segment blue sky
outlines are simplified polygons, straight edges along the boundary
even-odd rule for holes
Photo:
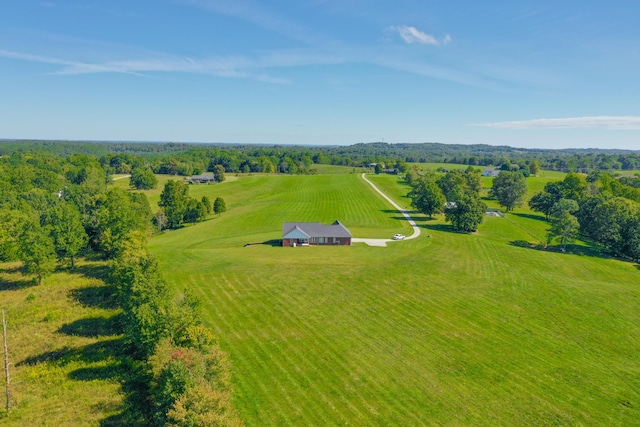
[[[0,137],[13,138],[307,144],[348,144],[379,141],[405,143],[430,142],[505,145],[533,148],[640,148],[640,2],[615,0],[601,1],[451,0],[447,1],[383,0],[153,0],[5,0],[0,8]]]

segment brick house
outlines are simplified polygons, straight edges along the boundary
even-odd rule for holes
[[[335,222],[329,225],[325,225],[318,222],[287,222],[283,223],[283,232],[282,245],[288,247],[316,245],[351,245],[352,235],[345,226],[336,220]]]

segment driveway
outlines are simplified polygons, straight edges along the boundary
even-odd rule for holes
[[[420,236],[421,231],[409,214],[410,210],[403,209],[392,200],[370,181],[366,177],[363,172],[362,177],[368,184],[372,186],[374,190],[384,197],[386,200],[406,218],[413,229],[413,234],[404,238],[405,240],[414,239]],[[352,243],[365,243],[370,246],[386,247],[387,242],[396,242],[399,240],[387,239],[380,239],[358,238],[352,238]]]

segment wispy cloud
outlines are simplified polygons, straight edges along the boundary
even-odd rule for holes
[[[416,27],[403,25],[404,26],[393,26],[389,27],[389,30],[398,33],[401,38],[408,44],[418,43],[419,44],[433,45],[437,45],[449,43],[451,40],[450,34],[445,36],[441,42],[435,36],[426,33],[417,29]]]
[[[513,129],[517,130],[534,129],[599,129],[640,130],[640,116],[586,116],[581,117],[546,119],[538,119],[519,121],[494,122],[478,124],[474,125],[496,129]]]
[[[332,54],[326,54],[303,50],[296,50],[263,52],[251,57],[240,55],[218,56],[211,56],[204,58],[184,57],[159,53],[144,53],[141,58],[133,59],[94,61],[68,60],[49,56],[31,54],[4,50],[0,50],[0,57],[60,66],[51,74],[62,75],[73,75],[107,73],[119,73],[139,75],[157,72],[172,72],[202,74],[208,74],[228,78],[246,78],[273,84],[292,84],[290,79],[270,75],[264,70],[271,69],[311,65],[323,65],[341,63],[345,62],[346,58]]]
[[[58,66],[51,74],[58,75],[73,75],[111,73],[131,74],[145,77],[150,73],[188,73],[207,74],[224,78],[239,78],[250,79],[273,84],[292,84],[292,80],[279,76],[274,76],[266,71],[308,66],[362,63],[471,86],[496,88],[496,83],[490,79],[447,67],[442,67],[404,56],[403,51],[397,51],[392,47],[386,49],[374,48],[345,48],[326,50],[316,48],[279,50],[256,52],[246,55],[209,56],[198,58],[166,54],[161,52],[128,50],[125,54],[104,52],[101,59],[96,57],[89,60],[86,53],[79,54],[77,59],[70,60],[57,57],[10,51],[0,49],[0,57],[8,58]],[[117,56],[122,57],[126,55],[129,59],[111,59]]]
[[[334,44],[337,42],[317,32],[305,25],[290,19],[283,15],[272,11],[263,4],[266,2],[258,2],[254,0],[175,0],[183,4],[199,8],[214,14],[227,16],[241,20],[249,23],[265,30],[273,32],[303,43],[313,46]]]
[[[26,61],[63,66],[57,74],[79,74],[65,71],[70,70],[85,70],[84,73],[91,73],[112,71],[124,73],[135,74],[132,70],[123,69],[121,70],[108,70],[108,68],[101,64],[93,64],[76,61],[67,60],[43,55],[38,55],[2,50],[0,50],[0,57],[16,59]]]

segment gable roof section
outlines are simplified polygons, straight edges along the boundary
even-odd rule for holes
[[[284,225],[283,228],[283,238],[290,239],[307,239],[311,237],[310,235],[301,230],[299,226],[295,225],[294,227],[285,232],[284,229]]]
[[[299,238],[322,237],[352,237],[352,235],[344,225],[338,221],[336,221],[330,225],[325,225],[318,222],[287,222],[283,223],[283,238]]]

